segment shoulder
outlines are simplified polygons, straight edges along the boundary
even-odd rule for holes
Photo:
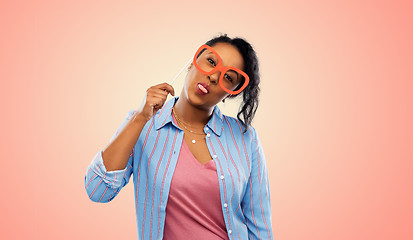
[[[223,113],[223,118],[224,126],[228,127],[233,133],[234,134],[238,136],[242,136],[245,140],[252,141],[256,136],[256,131],[254,127],[250,125],[246,127],[248,128],[247,129],[244,133],[244,127],[241,121],[236,118],[232,117],[233,116],[225,115]]]

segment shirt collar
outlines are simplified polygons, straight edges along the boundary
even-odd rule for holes
[[[154,117],[156,130],[158,130],[165,125],[170,122],[175,126],[178,128],[173,121],[172,114],[172,108],[177,100],[179,99],[179,96],[176,96],[165,103],[163,107],[157,112],[160,114],[156,114]],[[212,130],[216,135],[220,136],[222,131],[223,123],[223,116],[218,106],[216,105],[215,105],[212,116],[206,126]]]

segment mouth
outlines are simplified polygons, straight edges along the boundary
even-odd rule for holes
[[[199,92],[202,95],[208,94],[210,89],[208,84],[207,84],[203,82],[198,82],[197,87],[198,94]]]

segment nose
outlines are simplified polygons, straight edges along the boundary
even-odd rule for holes
[[[218,81],[220,76],[220,71],[215,71],[217,72],[212,73],[214,74],[208,75],[208,80],[209,78],[210,82],[215,84],[219,82]]]

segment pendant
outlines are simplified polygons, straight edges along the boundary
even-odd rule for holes
[[[192,143],[196,143],[196,141],[194,140],[192,140]]]

